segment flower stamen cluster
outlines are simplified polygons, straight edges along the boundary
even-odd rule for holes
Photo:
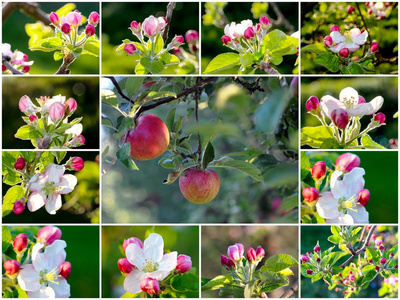
[[[8,62],[11,66],[12,67],[18,71],[25,73],[29,73],[31,65],[35,62],[33,61],[28,61],[28,55],[27,55],[22,52],[17,50],[13,51],[11,51],[11,45],[7,43],[3,43],[2,46],[2,58]],[[2,64],[2,74],[12,74],[12,71],[7,68],[6,65]]]

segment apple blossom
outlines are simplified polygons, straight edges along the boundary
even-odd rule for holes
[[[317,114],[321,111],[320,107],[320,103],[317,97],[315,96],[311,96],[306,102],[306,108],[310,113]]]
[[[235,262],[229,258],[224,255],[221,255],[221,265],[226,267],[229,268],[234,268],[235,266]]]
[[[124,251],[126,251],[126,247],[127,248],[129,244],[133,243],[137,245],[141,248],[143,249],[143,245],[142,241],[138,238],[134,237],[132,237],[128,239],[124,239],[123,246]]]
[[[160,288],[158,280],[148,277],[147,278],[143,278],[140,283],[140,288],[142,291],[151,295],[160,293],[159,292]]]
[[[333,45],[333,41],[331,36],[326,36],[324,39],[324,46],[329,47],[331,47]]]
[[[14,202],[13,207],[13,213],[19,215],[17,214],[22,214],[25,209],[25,203],[22,201],[17,200],[17,201]]]
[[[59,268],[60,270],[60,271],[59,275],[66,279],[70,276],[71,270],[71,263],[67,261],[65,261],[65,262],[61,264]]]
[[[370,193],[368,189],[363,189],[358,195],[359,199],[358,202],[364,206],[366,206],[368,204],[370,196]]]
[[[38,120],[37,116],[33,115],[31,115],[29,116],[29,120],[32,124],[33,123]]]
[[[379,44],[376,42],[372,42],[370,46],[370,51],[373,53],[375,53],[379,51]]]
[[[135,267],[129,262],[127,258],[122,258],[118,260],[118,267],[121,272],[127,274],[131,272]]]
[[[232,245],[228,247],[227,253],[229,258],[236,262],[241,260],[242,256],[243,258],[244,249],[243,245],[238,243],[234,244],[236,245]]]
[[[246,257],[248,261],[253,262],[256,260],[256,250],[255,252],[254,248],[250,247],[246,250]]]
[[[340,27],[337,25],[332,25],[330,29],[331,34],[333,32],[340,32]]]
[[[54,241],[59,240],[61,239],[62,235],[62,233],[60,229],[56,227],[52,226],[44,226],[46,227],[42,227],[38,232],[37,237],[37,241],[42,243],[46,245],[51,245]]]
[[[136,52],[136,48],[134,44],[132,43],[128,44],[125,44],[124,47],[124,51],[129,55],[131,55],[135,53]]]
[[[58,15],[56,14],[58,13],[52,12],[51,12],[49,16],[51,23],[57,27],[60,25],[60,20]]]
[[[82,170],[84,167],[84,162],[82,158],[80,157],[73,157],[69,159],[65,165],[65,168],[70,169],[68,170],[78,171]]]
[[[340,129],[345,129],[347,126],[349,122],[349,116],[345,109],[337,108],[332,111],[330,116],[333,123]]]
[[[382,239],[376,239],[375,243],[377,246],[381,246],[383,242]]]
[[[87,36],[91,36],[95,35],[96,31],[95,27],[93,26],[95,25],[89,24],[88,24],[85,29],[85,33]]]
[[[62,119],[65,115],[65,109],[64,105],[59,102],[54,102],[56,103],[51,104],[49,108],[49,116],[51,120],[55,123],[56,123]]]
[[[94,11],[95,12],[91,12],[91,14],[89,16],[88,20],[89,24],[92,24],[93,26],[97,26],[98,22],[99,24],[100,17],[98,13]]]
[[[307,255],[300,255],[300,260],[304,263],[308,262],[309,259]]]
[[[344,58],[350,57],[349,56],[350,52],[348,48],[344,48],[339,51],[339,55]]]
[[[77,107],[77,101],[74,99],[72,98],[68,98],[70,99],[66,100],[64,104],[66,111],[67,114],[71,114],[76,111]]]
[[[199,35],[197,31],[195,30],[188,30],[185,34],[185,38],[187,43],[191,44],[192,43],[196,43],[199,39]]]
[[[244,36],[246,39],[250,39],[254,37],[255,33],[253,27],[249,27],[245,30],[244,35]]]
[[[226,25],[224,29],[224,33],[232,39],[234,39],[239,38],[243,36],[246,29],[253,26],[253,24],[251,20],[244,20],[239,24],[237,24],[234,22],[231,23]]]
[[[351,5],[349,5],[347,9],[347,13],[350,14],[355,11],[354,7]]]
[[[221,37],[221,39],[224,45],[228,45],[231,41],[231,38],[229,36],[225,35]]]
[[[318,180],[324,177],[326,173],[326,163],[323,161],[319,161],[315,163],[312,169],[312,177],[317,180]]]
[[[267,17],[263,16],[262,15],[259,19],[259,21],[262,27],[266,27],[266,26],[270,25],[270,21]]]
[[[361,162],[359,157],[357,155],[350,153],[344,153],[337,158],[335,165],[336,170],[340,170],[343,172],[349,172],[354,169],[354,168],[359,167]]]
[[[20,157],[18,157],[14,165],[14,168],[17,170],[23,170],[25,167],[26,163],[24,158]]]
[[[39,111],[40,109],[36,106],[33,103],[29,97],[25,95],[20,98],[19,103],[18,105],[20,110],[26,114],[30,114],[30,113]]]
[[[385,264],[387,261],[387,259],[383,257],[380,259],[380,262],[381,264]]]
[[[152,15],[148,17],[143,21],[142,28],[146,36],[151,37],[152,37],[158,34],[165,29],[167,23],[165,18],[161,17],[156,18]]]
[[[175,36],[172,40],[170,44],[168,44],[167,49],[176,48],[180,47],[184,42],[184,40],[183,36],[179,35],[180,36]]]
[[[62,17],[62,21],[63,23],[67,23],[72,27],[77,27],[81,24],[82,20],[82,16],[80,12],[78,10],[74,10],[76,11],[70,12],[64,17]]]
[[[13,242],[13,250],[16,252],[21,252],[25,250],[27,246],[28,242],[28,239],[26,234],[25,233],[21,233],[16,236]]]
[[[318,200],[319,196],[319,192],[316,188],[312,187],[309,187],[302,190],[302,194],[306,202],[306,203],[311,204],[316,201]]]
[[[265,255],[265,251],[260,245],[256,250],[257,259],[262,260],[262,259]]]
[[[332,41],[336,44],[329,49],[335,53],[339,53],[341,49],[347,48],[349,52],[354,52],[360,48],[360,45],[364,45],[367,40],[368,35],[368,31],[365,30],[361,32],[359,28],[354,28],[349,31],[342,34],[337,30],[332,31],[331,27],[331,33]]]
[[[61,29],[61,31],[65,34],[69,34],[71,30],[71,26],[67,23],[63,23],[65,24],[62,24]]]
[[[176,270],[180,273],[184,273],[190,270],[192,266],[192,264],[191,257],[183,254],[182,254],[177,257],[177,263]]]
[[[321,250],[320,246],[315,246],[313,250],[315,251],[313,252],[319,253]]]
[[[6,260],[3,265],[4,269],[5,270],[7,275],[12,275],[17,274],[20,270],[20,263],[16,260]]]
[[[377,124],[375,125],[380,125],[384,124],[385,120],[386,120],[386,116],[382,113],[381,112],[373,116],[373,122]]]

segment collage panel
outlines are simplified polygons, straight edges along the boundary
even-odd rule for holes
[[[398,226],[380,225],[348,226],[324,226],[301,226],[301,275],[301,298],[397,298],[398,282]]]
[[[98,226],[2,226],[3,276],[3,286],[2,298],[99,298],[99,264],[100,258],[99,253],[99,240],[100,234]]]
[[[298,280],[299,269],[297,260],[299,243],[297,226],[278,226],[269,225],[265,226],[202,226],[201,240],[202,270],[202,298],[298,298],[298,291],[299,287]]]
[[[299,60],[298,53],[300,36],[298,27],[299,23],[298,16],[299,2],[201,2],[202,15],[201,68],[201,74],[270,74],[274,75],[285,74],[299,74],[298,65]]]
[[[102,2],[102,9],[103,13],[102,20],[102,74],[134,74],[138,75],[157,74],[199,74],[199,2],[154,2],[150,5],[146,2]]]
[[[3,56],[2,73],[7,75],[42,74],[54,74],[58,75],[75,74],[99,74],[99,64],[100,44],[98,36],[99,32],[99,2],[77,2],[73,3],[53,2],[8,2],[3,4],[2,13],[2,52]]]
[[[398,2],[303,2],[301,6],[301,74],[398,74]]]
[[[102,298],[144,298],[152,297],[169,298],[199,298],[199,226],[102,226]]]
[[[103,222],[110,223],[262,223],[267,222],[296,223],[298,212],[298,123],[297,78],[225,77],[172,77],[110,77],[102,79],[102,131],[103,159],[102,212]]]

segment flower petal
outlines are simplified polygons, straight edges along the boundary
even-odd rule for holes
[[[55,296],[55,292],[52,287],[48,287],[42,286],[38,291],[30,292],[27,293],[28,298],[50,298],[54,299],[56,295]]]
[[[132,294],[136,294],[141,292],[140,283],[143,278],[147,277],[147,274],[137,269],[135,269],[127,275],[124,281],[124,289],[128,292]],[[132,245],[131,243],[128,247]]]
[[[46,247],[44,254],[47,256],[48,260],[48,266],[50,270],[60,266],[61,264],[65,262],[66,256],[66,251],[64,250],[67,245],[65,241],[63,240],[56,240],[50,245]]]
[[[32,264],[23,265],[18,275],[18,283],[21,288],[26,291],[36,291],[40,289],[41,287],[39,273],[34,267]]]
[[[56,214],[56,211],[60,209],[62,205],[62,201],[61,196],[60,194],[52,194],[48,196],[45,206],[47,212],[52,215]]]
[[[163,257],[163,250],[164,244],[163,239],[160,234],[155,233],[151,233],[148,238],[144,241],[144,246],[143,250],[145,254],[146,258],[150,258],[154,260],[156,262],[160,262]]]
[[[349,115],[353,116],[357,116],[361,117],[365,115],[371,115],[377,112],[382,106],[384,101],[383,97],[379,96],[377,96],[371,101],[367,103],[364,103],[360,104],[353,108],[348,109],[347,111]]]
[[[364,189],[365,181],[363,177],[365,175],[365,171],[363,168],[355,167],[357,168],[353,168],[350,172],[345,174],[343,180],[344,183],[347,190],[345,195],[347,199],[348,199],[354,196],[358,199],[358,195],[360,191]]]
[[[332,111],[339,108],[344,109],[346,109],[345,105],[337,99],[329,95],[321,97],[320,106],[321,108],[323,113],[329,118],[330,118]]]
[[[65,171],[65,170],[64,166],[51,163],[47,166],[45,171],[44,174],[46,175],[47,179],[47,181],[55,183],[58,183],[63,175]]]
[[[342,50],[344,47],[345,49],[345,44],[343,43],[338,43],[340,44],[336,44],[335,46],[330,47],[330,50],[335,53],[339,53],[341,49]]]
[[[47,196],[43,193],[33,192],[29,197],[27,202],[29,211],[33,212],[39,209],[43,206],[45,205],[46,200]]]
[[[339,95],[339,100],[347,107],[345,108],[350,108],[354,107],[358,104],[359,96],[358,98],[358,93],[354,88],[348,87],[343,89],[342,89]]]
[[[32,261],[33,265],[37,271],[48,269],[49,265],[47,256],[43,254],[42,249],[44,248],[44,244],[42,243],[38,243],[34,245],[32,249]]]
[[[169,272],[175,269],[177,265],[177,252],[175,251],[164,255],[159,263],[159,267],[158,270],[162,271],[166,271]]]
[[[139,270],[143,270],[143,268],[145,264],[145,260],[146,258],[145,253],[143,249],[137,245],[133,243],[132,243],[127,246],[127,247],[125,251],[127,259],[132,265],[136,266]]]
[[[332,173],[330,183],[331,191],[333,195],[336,199],[339,199],[347,196],[347,190],[345,186],[341,180],[340,179],[341,175],[342,177],[343,172],[339,170],[337,170]]]
[[[332,41],[335,43],[341,43],[346,41],[346,37],[343,35],[338,31],[334,31],[330,33],[331,38],[332,36]]]
[[[350,52],[354,52],[358,50],[361,47],[358,44],[354,43],[345,43],[344,46],[344,48],[348,48]]]
[[[329,220],[326,220],[326,223],[329,224],[354,224],[354,221],[351,215],[341,213],[338,218]]]
[[[49,283],[49,287],[50,287],[54,290],[56,299],[57,298],[69,298],[70,296],[70,286],[67,282],[67,280],[61,277],[62,278],[58,280],[58,284],[53,283],[51,282]]]
[[[338,201],[333,195],[331,192],[325,192],[321,194],[316,205],[317,212],[319,213],[322,218],[329,219],[334,219],[338,217],[339,215],[338,205]]]
[[[348,214],[351,215],[354,221],[354,224],[368,224],[369,222],[369,214],[368,212],[363,205],[359,204],[357,204],[356,207],[357,213],[356,211],[348,210]]]
[[[161,281],[169,275],[171,273],[168,271],[163,271],[157,270],[159,271],[156,271],[149,273],[146,274],[146,277],[149,277],[155,279],[159,281]]]
[[[57,186],[62,187],[62,189],[58,192],[61,194],[67,194],[73,191],[77,183],[77,179],[76,176],[69,174],[65,174],[60,178],[60,182],[54,185]]]
[[[361,32],[358,28],[354,28],[350,30],[350,32],[351,38],[354,43],[358,45],[362,45],[367,41],[368,33],[366,30],[362,33]]]

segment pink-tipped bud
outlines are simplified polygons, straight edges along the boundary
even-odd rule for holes
[[[340,32],[340,27],[337,25],[332,25],[330,29],[330,33],[331,32],[337,31]]]
[[[354,7],[350,5],[349,5],[347,9],[347,13],[350,14],[355,11]]]
[[[355,277],[356,276],[353,275],[349,276],[350,281],[354,281],[353,282],[355,281]]]
[[[18,200],[14,202],[13,209],[13,213],[18,215],[23,213],[24,209],[25,211],[25,206],[24,202]]]
[[[380,267],[379,266],[375,266],[375,269],[378,273],[380,271]]]
[[[242,244],[237,243],[234,245],[229,246],[227,251],[228,257],[234,261],[240,261],[242,257],[244,252],[244,248]]]
[[[256,249],[256,253],[257,259],[262,260],[262,259],[265,255],[265,250],[260,246]]]
[[[197,31],[195,30],[188,30],[185,34],[185,36],[186,42],[190,44],[191,43],[196,43],[199,39],[199,35]]]
[[[312,172],[312,177],[317,180],[318,180],[324,177],[326,173],[326,163],[323,161],[317,161],[313,167]]]
[[[80,157],[73,157],[69,159],[65,165],[65,168],[74,171],[79,171],[83,169],[84,167],[84,162],[82,158]]]
[[[270,20],[266,17],[265,16],[261,16],[259,19],[259,21],[262,27],[265,27],[269,25],[270,24]]]
[[[309,256],[312,254],[309,250],[307,253],[306,251],[306,255]]]
[[[244,36],[246,39],[250,39],[254,37],[255,33],[253,27],[249,27],[245,30],[244,35]]]
[[[376,125],[380,125],[384,124],[385,120],[386,120],[386,116],[381,112],[377,114],[373,117],[373,122],[375,122],[378,124]]]
[[[134,237],[132,237],[126,240],[124,238],[123,247],[124,252],[125,252],[128,245],[133,243],[137,245],[138,246],[143,249],[143,245],[142,241],[138,238]]]
[[[57,27],[59,26],[60,22],[59,15],[58,17],[57,13],[53,12],[51,12],[49,16],[51,23]]]
[[[309,262],[308,261],[309,259],[307,255],[302,254],[301,256],[300,254],[300,259],[302,262],[303,263]]]
[[[348,48],[344,48],[339,51],[339,55],[344,58],[347,58],[349,56],[350,52]]]
[[[32,108],[33,104],[29,97],[27,96],[22,96],[19,101],[19,109],[23,112],[30,110]]]
[[[183,36],[179,35],[180,36],[175,36],[171,42],[168,46],[171,48],[177,48],[181,46],[184,42],[184,40]]]
[[[348,114],[344,109],[338,108],[339,109],[334,109],[331,114],[331,119],[334,124],[340,129],[345,129],[349,122],[349,118]]]
[[[318,200],[319,195],[319,191],[315,188],[313,187],[309,187],[302,190],[302,194],[306,202],[311,203]]]
[[[96,29],[94,25],[90,24],[89,24],[86,26],[85,33],[87,36],[91,36],[95,35],[96,31]]]
[[[77,108],[77,101],[75,99],[71,98],[69,98],[64,104],[66,111],[68,114],[71,113],[75,112],[75,111]]]
[[[61,31],[65,34],[69,34],[71,30],[71,26],[67,23],[64,23],[61,27]]]
[[[130,263],[127,258],[122,258],[118,260],[118,267],[121,272],[126,274],[130,273],[134,268],[135,270],[135,266]]]
[[[81,13],[77,10],[70,12],[65,16],[65,20],[69,25],[73,27],[77,27],[81,24],[82,20],[82,16]]]
[[[375,53],[379,51],[379,44],[377,42],[373,42],[370,46],[370,51],[373,53]]]
[[[367,262],[372,263],[373,263],[373,259],[371,259]]]
[[[190,270],[192,266],[192,264],[191,257],[183,254],[182,254],[177,257],[177,263],[176,270],[181,273],[184,273]]]
[[[306,107],[307,111],[311,112],[312,113],[318,113],[320,110],[320,104],[318,98],[315,96],[311,96],[306,102]]]
[[[254,250],[255,249],[251,247],[247,249],[246,253],[246,257],[248,261],[252,262],[256,260],[257,256],[256,251]]]
[[[138,22],[134,21],[132,21],[130,25],[130,29],[133,31],[138,30],[138,29],[140,25]]]
[[[358,201],[361,205],[366,206],[368,204],[370,196],[370,193],[368,189],[363,189],[358,195],[359,199]]]
[[[24,73],[28,73],[30,70],[30,66],[29,65],[25,65],[24,67],[23,65],[22,72]]]
[[[314,248],[314,252],[319,253],[321,250],[320,246],[315,246]]]
[[[324,42],[324,46],[329,47],[331,47],[333,44],[333,40],[331,36],[326,36],[324,39],[323,44]]]
[[[307,275],[312,275],[314,273],[313,270],[309,269],[307,269],[306,272]]]
[[[40,229],[37,235],[37,241],[49,245],[51,244],[55,241],[61,239],[62,233],[60,229],[56,227],[52,226],[45,226]]]
[[[156,294],[158,294],[160,289],[159,284],[159,283],[156,279],[150,278],[149,277],[141,280],[140,285],[141,290],[151,295]]]
[[[2,72],[4,72],[8,69],[7,68],[6,66],[2,64]]]
[[[353,168],[361,166],[360,165],[360,159],[357,155],[350,153],[346,153],[341,155],[337,158],[335,166],[336,166],[336,170],[340,170],[344,172],[350,172]]]
[[[22,61],[23,61],[27,62],[28,60],[28,55],[24,54],[23,53]]]
[[[318,257],[316,259],[317,264],[318,263],[322,260]]]
[[[350,281],[349,283],[349,280],[345,279],[343,282],[344,285],[349,285]]]
[[[351,271],[347,272],[351,275],[354,273]]]
[[[20,263],[16,260],[8,260],[4,262],[3,266],[6,272],[6,274],[11,275],[13,275],[19,272],[20,270]]]
[[[387,261],[387,259],[383,257],[380,259],[380,262],[381,264],[385,264]]]
[[[379,250],[383,251],[385,248],[383,245],[380,245],[379,248]]]
[[[71,270],[71,263],[67,261],[66,261],[60,265],[60,271],[59,275],[66,279],[67,278],[70,276]]]
[[[377,246],[381,246],[383,242],[382,239],[376,239],[375,243]]]
[[[228,262],[230,259],[224,255],[221,255],[221,265],[226,267],[228,264]]]
[[[98,23],[100,18],[99,14],[96,12],[92,12],[89,16],[88,22],[94,26],[97,26]]]
[[[133,45],[135,44],[130,43],[132,44],[125,44],[124,47],[124,51],[129,55],[131,55],[135,53],[136,49],[137,48]]]
[[[54,122],[57,122],[62,119],[65,115],[65,109],[64,105],[59,102],[55,102],[49,106],[49,115],[50,119]]]
[[[390,253],[390,257],[394,257],[394,253]]]
[[[26,249],[28,243],[28,239],[26,234],[24,233],[22,233],[17,235],[13,242],[13,248],[15,252],[20,252]]]
[[[231,42],[231,38],[229,36],[225,35],[221,37],[221,39],[223,43],[223,44],[227,45]]]
[[[26,162],[24,158],[20,157],[18,157],[14,165],[14,168],[17,170],[23,170],[25,168]]]
[[[371,239],[375,240],[377,237],[375,234],[372,234],[371,237]]]
[[[34,115],[30,115],[29,117],[29,121],[32,123],[34,123],[38,118]]]
[[[362,104],[367,102],[366,101],[364,97],[360,95],[358,96],[359,100],[358,98],[358,104]]]
[[[78,144],[84,145],[85,143],[85,139],[83,135],[78,135],[77,138]]]

